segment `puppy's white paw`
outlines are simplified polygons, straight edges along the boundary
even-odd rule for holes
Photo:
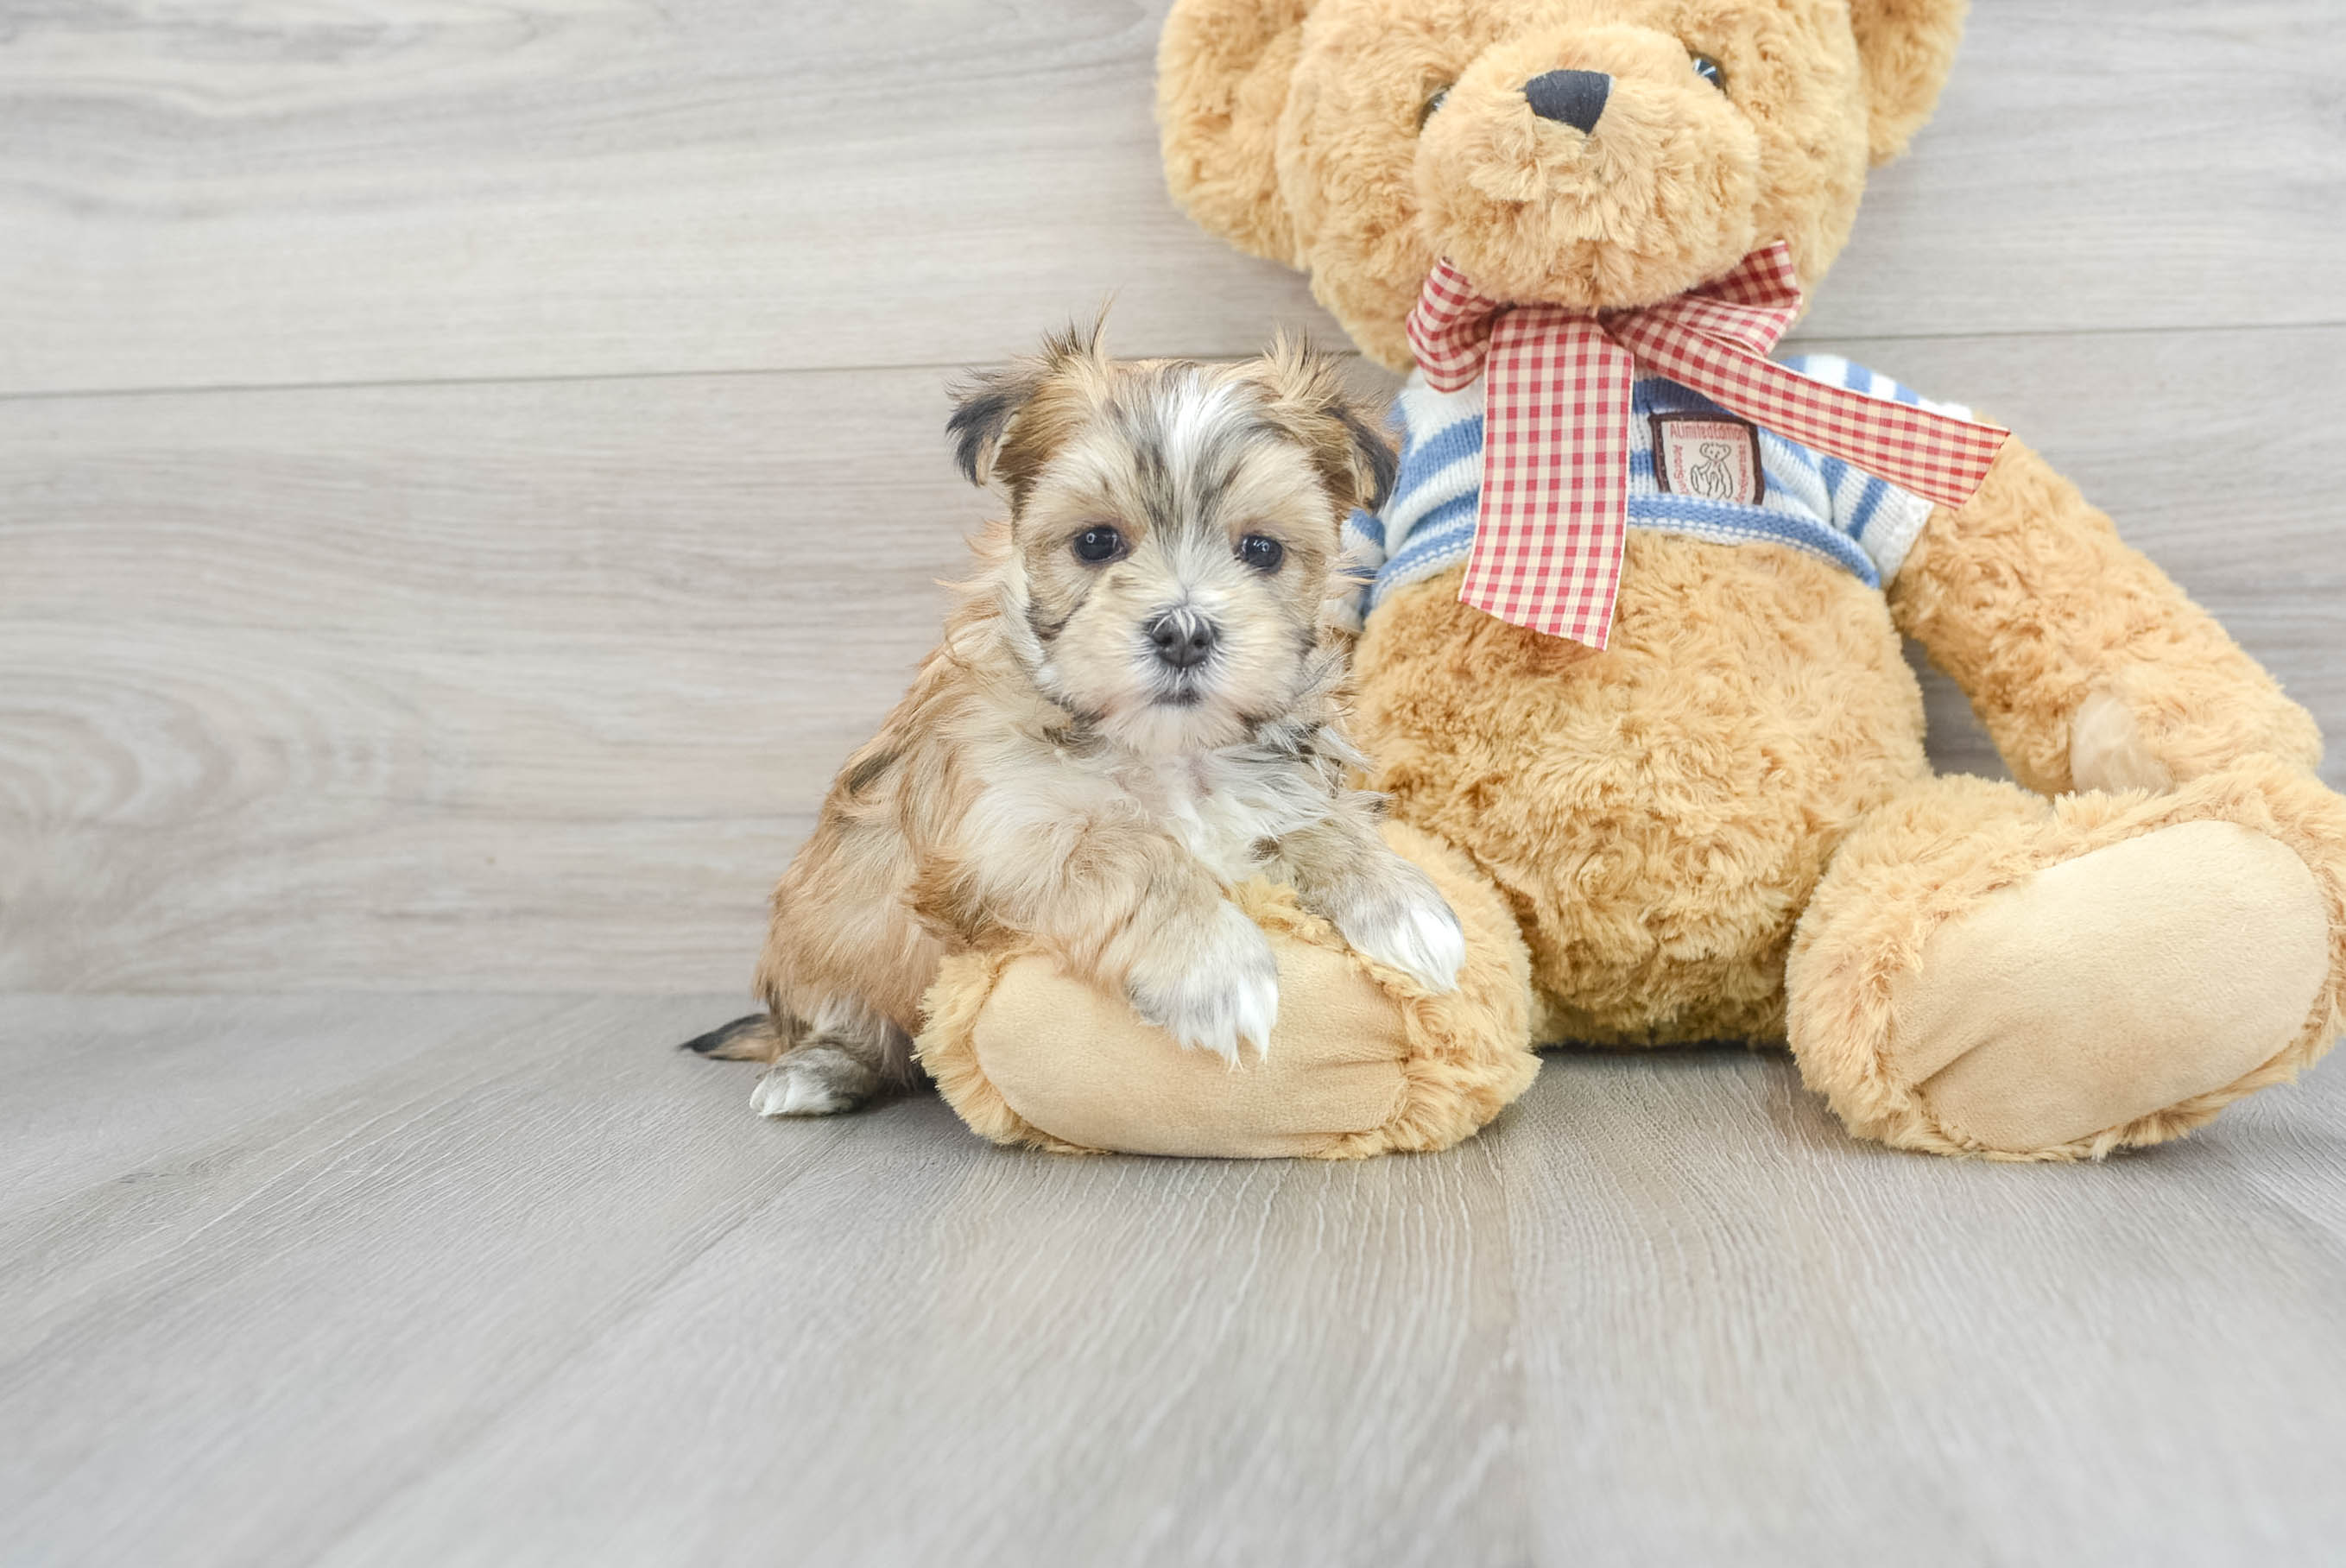
[[[1206,932],[1163,936],[1158,952],[1135,964],[1127,981],[1129,998],[1141,1016],[1170,1033],[1183,1046],[1214,1052],[1235,1066],[1242,1043],[1252,1043],[1259,1059],[1266,1054],[1278,1011],[1278,972],[1269,938],[1234,904],[1224,901]]]
[[[1361,955],[1405,972],[1433,993],[1454,992],[1466,953],[1463,928],[1445,900],[1414,868],[1403,867],[1411,873],[1373,895],[1362,898],[1333,912],[1334,922],[1346,941]]]
[[[856,1109],[870,1095],[872,1076],[870,1070],[841,1052],[824,1047],[795,1052],[767,1070],[753,1087],[750,1106],[758,1115],[771,1117],[807,1117],[829,1115]]]

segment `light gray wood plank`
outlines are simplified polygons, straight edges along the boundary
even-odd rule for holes
[[[1297,278],[1195,231],[1164,196],[1150,117],[1151,56],[1164,1],[829,7],[702,0],[531,0],[518,6],[350,13],[295,7],[14,7],[0,66],[0,391],[25,392],[924,363],[1002,357],[1046,323],[1116,292],[1118,341],[1136,352],[1244,352],[1277,321],[1325,325]],[[1909,161],[1885,171],[1813,321],[1820,333],[1914,335],[2346,321],[2346,120],[2338,114],[2346,19],[2328,0],[2082,0],[2056,7],[1982,0],[1945,106]]]
[[[1913,1563],[2326,1562],[2346,1521],[2341,1426],[2346,1076],[2334,1062],[2169,1148],[2086,1167],[1993,1167],[1897,1155],[1849,1142],[1779,1057],[1725,1051],[1553,1056],[1531,1094],[1480,1138],[1446,1155],[1343,1166],[1052,1157],[984,1147],[929,1096],[825,1125],[758,1123],[745,1109],[748,1071],[685,1061],[662,1048],[716,1004],[670,1000],[386,1003],[187,998],[178,1032],[219,1040],[176,1074],[199,1103],[239,1048],[281,1058],[293,1042],[380,1037],[402,1017],[420,1038],[373,1077],[305,1084],[248,1121],[0,1222],[0,1492],[11,1563],[1874,1563],[1885,1544]],[[0,999],[0,1037],[137,1041],[172,1020],[155,1001]],[[0,1144],[28,1119],[0,1100]]]
[[[554,1562],[598,1551],[640,1561],[892,1563],[1509,1563],[1526,1559],[1523,1454],[1501,1197],[1482,1156],[1341,1167],[992,1156],[967,1162],[940,1152],[914,1169],[862,1156],[764,1211],[679,1277],[661,1302],[434,1475],[361,1524],[323,1560],[331,1563]]]
[[[746,984],[762,901],[840,759],[872,728],[930,643],[984,499],[950,471],[940,375],[915,372],[5,404],[0,438],[0,799],[1,984],[211,989],[266,968],[277,985],[474,986],[492,970],[525,990],[614,983],[688,992]],[[205,952],[191,967],[167,954],[190,940]]]
[[[383,1034],[386,1016],[414,1037],[372,1074],[323,1083],[291,1073],[285,1099],[211,1136],[0,1221],[0,1514],[10,1521],[0,1561],[298,1563],[451,1451],[488,1414],[640,1306],[710,1241],[812,1169],[848,1125],[801,1125],[780,1138],[746,1111],[747,1084],[669,1049],[683,1033],[726,1015],[722,1003],[542,1001],[518,1009],[487,998],[457,1012],[427,1000],[347,1000],[337,1022],[300,1002],[182,1004],[189,1019],[241,1023],[204,1058],[177,1064],[200,1102],[209,1078],[240,1078],[240,1053],[265,1059],[309,1043],[330,1054]],[[154,1003],[85,1003],[99,1033],[125,1034],[160,1023]],[[12,998],[0,1004],[6,1033],[58,1030],[55,1008]],[[18,1131],[13,1099],[0,1137]]]
[[[2346,1077],[2334,1064],[2236,1111],[2197,1139],[2101,1166],[2016,1167],[1928,1160],[1851,1142],[1781,1057],[1700,1051],[1657,1059],[1602,1056],[1556,1061],[1492,1149],[1507,1192],[1523,1345],[1529,1451],[1548,1456],[1550,1485],[1530,1492],[1545,1560],[1875,1563],[1885,1550],[1922,1563],[2321,1562],[2334,1554],[2346,1511],[2335,1477],[2346,1446],[2333,1390],[2346,1365],[2331,1320],[2346,1280],[2346,1237],[2335,1227]]]
[[[372,1006],[340,996],[226,998],[193,1008],[181,997],[115,998],[99,1004],[80,996],[13,995],[0,1010],[0,1078],[7,1086],[0,1135],[0,1217],[12,1217],[106,1181],[134,1186],[168,1176],[175,1163],[248,1129],[287,1104],[305,1103],[380,1075],[454,1033],[494,1031],[546,1016],[545,1001],[467,994],[451,997],[412,996]]]
[[[940,375],[918,371],[53,400],[0,403],[0,986],[36,990],[319,988],[717,991],[745,983],[770,886],[840,759],[877,721],[933,637],[964,534],[991,504],[950,472]],[[2007,419],[2079,479],[2332,728],[2346,723],[2346,571],[2333,545],[2346,516],[2323,446],[2275,427],[2269,388],[2291,384],[2298,430],[2346,425],[2346,330],[1831,344]],[[1934,679],[1931,703],[1942,765],[1997,770],[1958,693]]]

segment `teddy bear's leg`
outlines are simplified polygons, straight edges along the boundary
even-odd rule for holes
[[[927,997],[920,1058],[954,1109],[985,1137],[1065,1152],[1112,1151],[1185,1156],[1346,1157],[1443,1148],[1477,1131],[1526,1087],[1539,1068],[1530,1035],[1530,961],[1508,900],[1462,853],[1428,835],[1389,821],[1384,840],[1424,873],[1457,916],[1466,948],[1454,989],[1432,993],[1419,977],[1354,952],[1330,922],[1303,910],[1291,890],[1254,881],[1237,889],[1238,902],[1265,931],[1278,962],[1281,1006],[1268,1053],[1233,1064],[1180,1044],[1140,1018],[1125,1000],[1066,972],[1042,951],[950,957]]]
[[[2208,1120],[2233,1099],[2291,1076],[2325,1049],[2339,1027],[2346,972],[2346,801],[2300,769],[2255,756],[2165,794],[2084,792],[2047,800],[2012,785],[1955,776],[1921,781],[1868,817],[1841,846],[1800,923],[1787,971],[1789,1038],[1805,1080],[1857,1134],[1907,1148],[2008,1158],[2077,1158],[2171,1138]]]

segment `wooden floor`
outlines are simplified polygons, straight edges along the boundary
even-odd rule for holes
[[[738,1008],[768,886],[836,763],[902,687],[984,503],[946,462],[944,382],[1116,292],[1112,341],[1130,352],[1241,353],[1281,323],[1332,332],[1297,279],[1194,232],[1163,197],[1148,108],[1158,1],[801,0],[0,2],[0,1564],[1069,1563],[2310,1563],[2346,1561],[2346,1076],[2335,1061],[2181,1145],[2088,1169],[2001,1169],[1897,1156],[1849,1142],[1780,1059],[1725,1050],[1638,1059],[1566,1054],[1489,1134],[1448,1156],[1340,1167],[1034,1158],[979,1146],[929,1097],[821,1126],[753,1121],[744,1077],[664,1049]],[[1878,175],[1855,239],[1799,335],[2013,423],[2346,735],[2346,10],[2331,0],[1979,0],[1957,81],[1912,158]],[[1942,765],[1998,770],[1958,693],[1926,680]]]
[[[761,1124],[746,1110],[747,1074],[654,1048],[722,1012],[724,998],[18,998],[0,1003],[0,1065],[12,1087],[0,1156],[0,1552],[10,1563],[258,1564],[814,1563],[2335,1563],[2346,1534],[2346,1074],[2329,1073],[2244,1106],[2196,1141],[2094,1168],[2014,1168],[1907,1157],[1849,1141],[1778,1057],[1735,1051],[1552,1058],[1533,1092],[1484,1136],[1445,1155],[1344,1166],[1057,1158],[982,1147],[929,1095],[831,1124]]]

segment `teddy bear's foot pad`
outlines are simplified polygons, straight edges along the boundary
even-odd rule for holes
[[[1946,1129],[1987,1149],[2022,1154],[2070,1144],[2225,1087],[2280,1054],[2303,1029],[2328,974],[2330,930],[2315,877],[2290,849],[2233,822],[2197,821],[2169,826],[2061,863],[1994,893],[1939,928],[1926,942],[1920,965],[1893,986],[1892,1060]]]

